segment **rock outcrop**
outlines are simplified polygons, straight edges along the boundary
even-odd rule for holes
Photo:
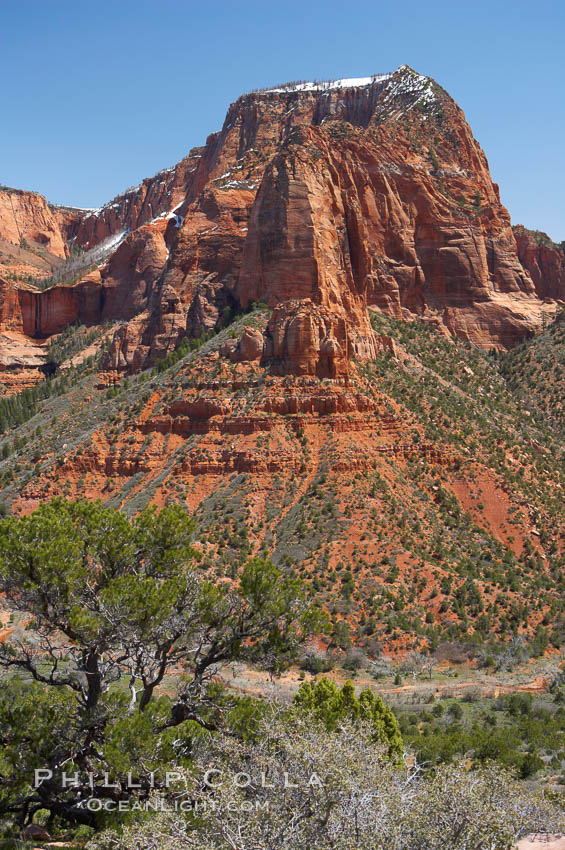
[[[91,248],[113,235],[125,230],[132,231],[161,215],[179,207],[194,185],[198,183],[198,175],[203,148],[196,148],[186,157],[173,167],[162,170],[152,177],[144,179],[139,186],[130,188],[97,210],[86,210],[80,218],[72,217],[66,219],[61,207],[61,215],[67,238],[86,250]]]
[[[0,190],[0,237],[11,243],[18,245],[25,241],[34,243],[44,248],[55,257],[63,258],[67,256],[68,249],[58,221],[46,199],[38,193],[12,189],[3,186]]]
[[[403,66],[396,73],[353,84],[288,87],[244,96],[231,106],[221,132],[210,137],[202,152],[199,171],[182,205],[182,219],[150,313],[137,329],[147,342],[145,362],[153,362],[184,336],[219,325],[226,310],[264,300],[272,309],[298,299],[329,310],[347,329],[348,349],[344,356],[371,357],[375,344],[366,310],[370,305],[401,318],[417,315],[483,347],[509,347],[541,327],[555,312],[555,305],[542,303],[550,296],[520,262],[509,216],[491,179],[485,155],[473,137],[460,108],[432,81]],[[301,351],[274,357],[273,366],[297,372],[323,369],[312,360],[312,316]],[[229,355],[240,357],[240,348]]]
[[[367,311],[371,306],[401,319],[416,316],[483,347],[510,347],[552,319],[564,294],[562,252],[531,241],[526,231],[512,231],[509,216],[490,177],[487,160],[458,107],[446,92],[431,80],[402,65],[395,73],[359,80],[285,86],[243,96],[230,107],[223,128],[171,169],[166,169],[95,211],[53,207],[32,193],[4,193],[4,219],[0,214],[0,236],[20,239],[15,222],[28,222],[26,233],[61,259],[73,244],[87,250],[119,234],[129,234],[106,262],[70,288],[57,286],[40,294],[16,285],[16,293],[3,288],[0,321],[13,330],[37,338],[57,333],[70,323],[125,319],[128,323],[117,330],[104,367],[109,371],[134,371],[155,362],[183,339],[221,326],[236,312],[263,301],[274,311],[262,341],[249,336],[225,350],[230,359],[269,361],[274,372],[346,377],[350,358],[372,358],[377,345]],[[16,198],[20,213],[14,216],[10,206]]]
[[[34,339],[44,339],[59,333],[71,324],[97,325],[108,320],[131,319],[146,307],[151,285],[159,275],[167,257],[167,251],[163,235],[156,228],[141,227],[124,241],[104,266],[86,275],[74,285],[57,285],[41,291],[30,285],[19,285],[0,279],[0,331],[10,330]]]
[[[545,233],[528,230],[519,224],[513,228],[520,262],[530,275],[534,284],[538,297],[542,299],[553,299],[565,301],[565,253],[563,244],[559,246],[552,242]]]
[[[327,308],[315,304],[309,299],[301,299],[282,303],[276,306],[267,326],[263,358],[271,364],[271,371],[275,374],[315,375],[320,378],[340,378],[348,375],[349,361],[351,346],[348,325],[344,316],[337,316]]]

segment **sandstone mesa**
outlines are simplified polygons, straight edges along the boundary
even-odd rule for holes
[[[334,377],[347,376],[350,358],[370,358],[379,346],[368,317],[371,307],[405,320],[417,315],[447,332],[485,348],[508,348],[540,329],[565,297],[564,257],[552,244],[539,245],[524,228],[513,229],[484,155],[456,102],[432,80],[403,65],[392,74],[325,84],[294,84],[241,96],[229,109],[222,129],[175,166],[164,170],[95,211],[53,206],[37,193],[0,190],[0,370],[16,384],[41,368],[47,341],[73,323],[89,325],[120,321],[104,364],[108,372],[134,372],[157,361],[186,337],[220,326],[225,309],[245,309],[254,301],[266,302],[273,312],[262,339],[243,338],[226,356],[272,363],[273,372]],[[104,260],[71,285],[61,283],[39,291],[32,282],[75,249],[91,249],[113,236],[117,246]]]

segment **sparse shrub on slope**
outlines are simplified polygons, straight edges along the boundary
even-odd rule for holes
[[[427,775],[417,768],[398,767],[387,757],[385,746],[375,744],[372,724],[355,724],[345,720],[334,733],[302,716],[289,721],[267,715],[256,743],[245,744],[234,738],[201,740],[196,744],[195,761],[203,774],[209,764],[219,765],[213,791],[197,778],[190,780],[190,798],[199,815],[166,812],[125,828],[123,833],[107,833],[89,843],[89,850],[253,850],[472,850],[510,850],[519,837],[530,831],[558,829],[563,822],[562,814],[539,794],[532,794],[508,772],[491,766],[470,773],[463,765],[443,767]]]

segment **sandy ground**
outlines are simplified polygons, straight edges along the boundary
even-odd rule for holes
[[[461,698],[470,692],[483,697],[495,698],[502,694],[521,692],[546,693],[551,674],[541,666],[532,665],[513,674],[505,676],[490,675],[472,668],[461,669],[459,678],[446,678],[435,675],[432,680],[407,676],[403,684],[398,687],[390,681],[380,680],[376,681],[363,670],[354,677],[355,687],[361,689],[368,685],[390,703],[415,699],[425,699],[432,695],[437,699],[446,698]],[[236,663],[231,668],[224,668],[221,677],[227,685],[243,693],[254,696],[267,694],[286,702],[291,699],[303,680],[298,669],[292,668],[272,681],[266,671],[252,669]],[[346,671],[335,670],[315,676],[305,675],[307,680],[317,679],[324,675],[342,685],[352,674]]]

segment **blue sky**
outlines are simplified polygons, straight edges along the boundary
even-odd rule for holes
[[[0,61],[2,132],[0,136],[0,183],[40,191],[54,202],[90,207],[100,205],[124,189],[176,161],[222,125],[228,104],[250,89],[294,79],[319,79],[369,75],[392,70],[404,63],[438,80],[460,104],[485,152],[513,221],[547,231],[557,242],[565,239],[564,166],[565,5],[562,0],[499,2],[424,2],[307,0],[216,2],[105,0],[0,0],[2,43]]]

